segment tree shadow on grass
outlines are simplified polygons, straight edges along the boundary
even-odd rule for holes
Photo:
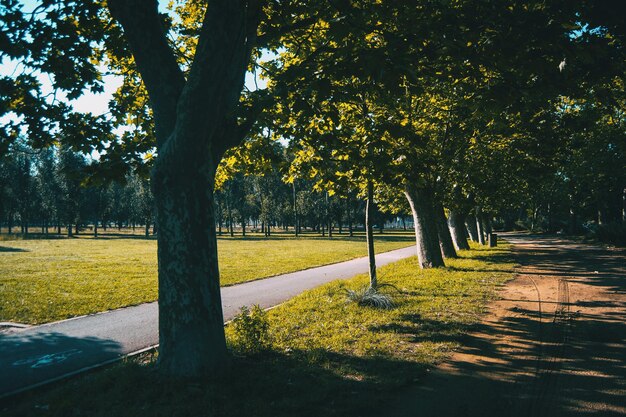
[[[452,321],[426,320],[417,313],[400,317],[409,324],[371,328],[377,332],[401,332],[413,338],[412,343],[459,342],[464,355],[476,355],[494,360],[453,363],[444,380],[428,373],[429,366],[417,356],[411,360],[372,354],[366,357],[334,352],[326,349],[297,350],[286,352],[271,351],[248,357],[234,357],[224,375],[198,380],[168,378],[159,374],[153,363],[141,365],[136,361],[118,365],[99,373],[83,376],[43,393],[32,394],[7,410],[7,415],[24,416],[66,416],[75,415],[106,416],[256,416],[260,417],[305,416],[427,416],[444,415],[524,416],[536,403],[535,389],[544,385],[546,375],[536,371],[549,363],[550,355],[545,356],[545,363],[537,358],[547,345],[529,343],[527,348],[520,348],[519,342],[537,331],[537,321],[531,310],[499,322],[468,325]],[[592,343],[602,357],[617,358],[623,354],[624,342],[620,336],[626,332],[623,323],[578,320],[572,326],[572,337],[566,347],[569,368],[598,370],[598,374],[581,372],[567,376],[563,401],[552,403],[549,409],[559,415],[568,415],[568,408],[580,400],[579,386],[593,388],[602,383],[602,392],[593,389],[584,394],[585,400],[617,407],[622,398],[610,393],[619,388],[624,370],[620,361],[601,364],[596,359],[574,354],[581,349],[589,349],[584,343]],[[458,414],[456,399],[450,404],[450,395],[458,395],[464,399],[465,414]],[[460,391],[449,393],[438,384],[451,382]],[[424,408],[424,397],[437,399],[428,402],[443,409]],[[473,335],[490,334],[496,337],[497,343]],[[488,398],[475,397],[484,393],[488,386]],[[550,328],[544,328],[544,336],[550,336]],[[470,329],[474,332],[469,337],[463,334]],[[397,392],[405,393],[400,400]]]
[[[4,246],[0,246],[0,253],[9,252],[9,253],[14,252],[30,252],[30,250],[21,248],[8,247]]]
[[[382,406],[396,388],[414,381],[424,374],[425,367],[416,362],[398,361],[383,357],[364,358],[334,353],[324,350],[283,352],[268,352],[244,358],[233,358],[224,376],[199,380],[169,378],[159,374],[154,364],[144,365],[129,363],[118,365],[98,373],[79,377],[60,386],[43,392],[28,394],[5,411],[14,416],[64,416],[77,415],[104,416],[135,416],[139,415],[162,416],[256,416],[260,417],[303,416],[354,416],[367,415],[372,406]]]

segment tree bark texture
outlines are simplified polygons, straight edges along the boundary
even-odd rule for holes
[[[365,219],[366,227],[366,236],[368,251],[369,268],[370,288],[377,289],[377,279],[375,255],[374,245],[373,226],[372,222],[373,218],[373,182],[368,179],[367,188],[367,195]]]
[[[470,248],[467,239],[467,234],[465,224],[465,218],[466,216],[459,211],[455,210],[451,210],[449,218],[449,226],[453,242],[457,250],[469,250]]]
[[[450,232],[448,226],[448,224],[443,205],[437,202],[434,205],[435,216],[440,248],[444,258],[458,258]]]
[[[209,2],[204,17],[193,62],[186,80],[168,43],[156,0],[108,0],[108,6],[113,17],[120,22],[149,96],[154,115],[158,155],[152,174],[152,181],[158,224],[159,324],[159,370],[173,376],[197,377],[222,371],[227,360],[220,292],[213,190],[215,169],[224,152],[241,141],[250,128],[251,118],[240,124],[236,117],[245,74],[256,39],[256,33],[262,5],[258,0],[217,0]]]
[[[158,242],[159,308],[159,366],[174,374],[185,376],[201,375],[224,368],[227,355],[223,327],[223,317],[221,301],[212,190],[206,185],[212,183],[212,168],[208,167],[184,174],[156,170],[153,176],[154,189],[157,212],[160,220]]]
[[[445,265],[439,245],[435,214],[434,213],[432,191],[412,186],[407,186],[405,190],[405,194],[412,210],[414,221],[418,260],[421,268],[443,267]]]
[[[470,239],[474,242],[479,242],[478,233],[477,223],[476,219],[474,215],[469,215],[466,220],[466,225],[469,236]]]
[[[483,214],[479,206],[476,209],[476,215],[475,217],[478,237],[478,241],[481,245],[485,245],[486,244],[486,240],[484,227],[483,220]]]
[[[486,213],[483,212],[481,217],[484,231],[486,236],[489,236],[493,231],[491,216],[490,214]]]

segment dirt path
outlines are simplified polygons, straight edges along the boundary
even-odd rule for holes
[[[554,237],[507,235],[506,239],[515,244],[515,254],[521,266],[518,276],[501,290],[502,299],[491,306],[488,316],[449,362],[438,368],[418,386],[409,388],[385,412],[385,416],[521,416],[626,416],[626,249],[602,249],[598,246],[585,245]]]

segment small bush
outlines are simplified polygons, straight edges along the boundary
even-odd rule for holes
[[[368,286],[355,290],[347,290],[348,301],[357,303],[358,305],[384,309],[391,309],[394,305],[390,296],[382,293],[370,286]]]
[[[248,355],[259,353],[269,348],[270,343],[269,334],[269,321],[266,312],[259,305],[255,305],[251,308],[245,306],[241,307],[240,312],[232,321],[230,336],[231,342],[233,349],[239,353]]]

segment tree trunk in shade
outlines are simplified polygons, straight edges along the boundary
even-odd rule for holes
[[[434,212],[432,191],[427,189],[419,188],[411,185],[406,187],[405,194],[411,208],[414,220],[418,260],[421,268],[426,268],[441,267],[445,265],[439,245],[439,240],[437,231],[436,218]]]
[[[482,218],[483,229],[485,233],[487,240],[487,236],[493,232],[492,222],[491,219],[491,215],[486,213],[482,213],[481,220]]]
[[[221,304],[213,198],[213,169],[207,163],[197,167],[187,162],[188,169],[173,169],[157,165],[153,174],[153,183],[156,206],[159,220],[158,247],[159,309],[160,365],[178,375],[196,375],[224,367],[227,355],[223,327],[223,316]]]
[[[132,0],[109,0],[107,4],[112,15],[121,25],[128,45],[149,96],[154,118],[158,157],[153,168],[151,182],[154,195],[158,227],[159,352],[158,365],[159,371],[170,376],[198,378],[219,373],[228,362],[224,331],[220,290],[213,192],[215,170],[225,151],[241,143],[254,122],[256,115],[246,113],[238,120],[241,94],[261,15],[262,2],[254,0],[229,1],[219,0],[208,2],[204,16],[193,61],[187,73],[183,73],[163,28],[163,20],[156,1]]]
[[[435,216],[440,248],[444,258],[456,258],[458,257],[453,243],[443,205],[437,202],[434,205]]]
[[[455,210],[451,210],[449,218],[449,226],[452,239],[455,246],[459,250],[469,250],[470,248],[467,239],[467,235],[465,223],[465,216],[459,211]]]
[[[486,244],[486,240],[484,227],[482,219],[483,214],[481,210],[478,206],[476,209],[476,215],[475,217],[478,236],[478,241],[481,245],[485,245]]]
[[[622,218],[622,223],[626,224],[626,186],[623,190],[622,195],[622,212],[621,210]]]
[[[476,218],[474,215],[469,215],[466,219],[466,225],[469,236],[470,239],[474,242],[479,242],[478,233],[477,223]]]

